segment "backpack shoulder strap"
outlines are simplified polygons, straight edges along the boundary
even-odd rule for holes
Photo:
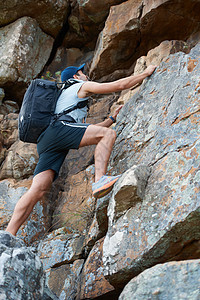
[[[79,83],[79,81],[75,79],[70,79],[66,81],[63,83],[63,85],[62,90],[66,89],[73,85],[74,84]]]
[[[55,114],[53,118],[53,122],[57,121],[61,116],[65,115],[74,110],[80,108],[82,108],[88,105],[88,100],[84,100],[86,101],[82,101],[78,103],[69,109],[67,109],[60,113],[59,114]]]

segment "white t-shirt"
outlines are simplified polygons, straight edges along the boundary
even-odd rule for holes
[[[64,90],[63,91],[59,97],[57,102],[55,110],[55,114],[57,114],[62,112],[65,110],[74,106],[78,103],[82,101],[84,101],[88,99],[88,97],[84,98],[79,98],[78,96],[78,92],[83,84],[86,82],[84,81],[77,81],[79,82],[72,85],[68,88]],[[84,106],[86,107],[76,109],[68,113],[67,115],[71,116],[77,123],[84,123],[87,116],[87,106]]]

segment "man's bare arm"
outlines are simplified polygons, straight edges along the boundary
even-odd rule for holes
[[[89,82],[84,83],[78,93],[78,97],[82,98],[86,97],[92,94],[104,94],[121,91],[132,87],[138,83],[140,83],[147,77],[151,75],[154,71],[156,67],[157,66],[150,65],[144,72],[138,75],[134,75],[124,78],[112,82],[106,83],[100,83],[88,81]]]

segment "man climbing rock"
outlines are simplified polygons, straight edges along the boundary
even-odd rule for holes
[[[108,162],[116,137],[116,133],[113,129],[109,128],[115,121],[118,114],[121,108],[117,109],[114,114],[102,122],[94,125],[84,123],[87,115],[87,106],[81,106],[66,115],[59,118],[49,126],[40,136],[38,140],[37,147],[39,157],[39,161],[36,167],[32,184],[27,193],[23,195],[16,205],[13,215],[6,230],[15,235],[20,227],[29,216],[34,206],[45,194],[50,188],[53,181],[58,177],[59,171],[66,156],[70,149],[76,149],[90,145],[96,145],[94,157],[95,159],[95,181],[92,186],[93,196],[99,198],[110,192],[114,184],[118,179],[120,175],[116,176],[106,176]],[[63,82],[71,78],[77,79],[77,82],[64,90],[58,99],[55,111],[57,115],[66,109],[78,103],[85,102],[91,94],[106,94],[123,90],[128,89],[141,82],[153,73],[156,67],[151,65],[141,74],[120,79],[113,82],[105,83],[90,82],[84,72],[85,63],[79,67],[72,66],[65,69],[61,74],[61,79]]]

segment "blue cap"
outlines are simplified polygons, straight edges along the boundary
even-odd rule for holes
[[[83,64],[79,67],[72,66],[68,67],[61,72],[61,80],[64,81],[69,80],[67,79],[73,78],[73,74],[74,75],[80,70],[84,71],[82,70],[84,70],[85,63]]]

